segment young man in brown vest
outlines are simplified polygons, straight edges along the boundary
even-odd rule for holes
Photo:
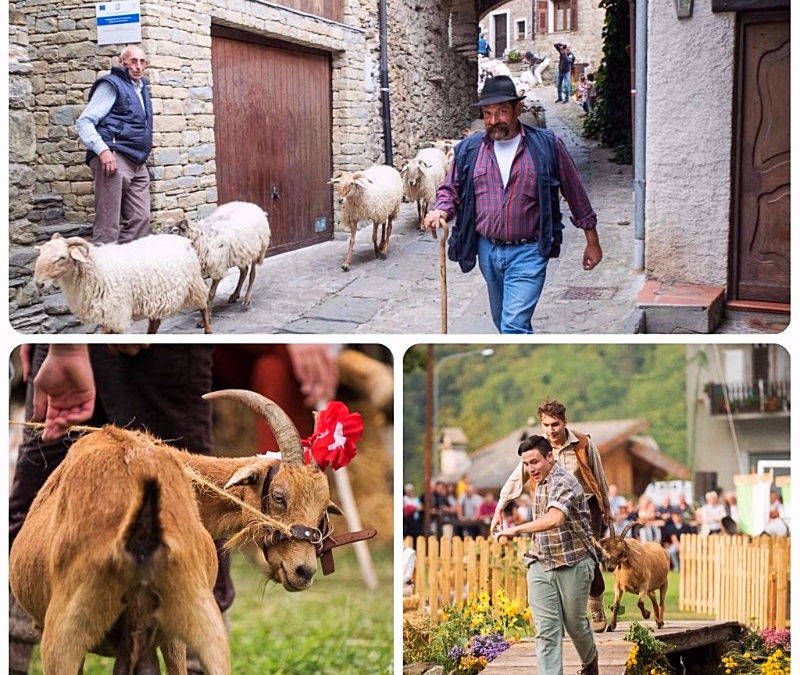
[[[589,436],[567,429],[566,406],[555,400],[546,400],[538,407],[538,416],[545,435],[552,446],[555,460],[577,478],[587,496],[592,534],[598,539],[602,538],[604,530],[611,519],[607,483],[598,450]],[[521,461],[510,476],[501,490],[495,513],[490,526],[492,533],[501,521],[503,508],[522,493],[527,482],[532,495],[535,489],[534,480],[528,476]],[[604,583],[601,568],[596,564],[589,597],[589,608],[592,619],[592,627],[595,632],[603,632],[607,626],[603,603]]]

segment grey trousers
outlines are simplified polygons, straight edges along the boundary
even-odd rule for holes
[[[149,191],[150,177],[145,164],[135,164],[122,153],[113,151],[117,164],[117,171],[109,175],[105,174],[99,157],[92,158],[89,164],[94,176],[95,214],[92,239],[94,243],[127,243],[150,233],[150,196]]]
[[[528,596],[536,628],[535,640],[538,672],[549,675],[562,675],[562,639],[564,628],[569,635],[584,665],[591,663],[597,652],[593,634],[586,613],[589,590],[594,574],[595,562],[590,556],[574,565],[545,571],[540,562],[534,562],[528,569]]]

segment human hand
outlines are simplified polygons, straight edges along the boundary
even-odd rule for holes
[[[510,538],[512,538],[517,535],[517,526],[511,526],[501,529],[493,534],[498,539],[504,536]]]
[[[492,518],[489,526],[490,532],[494,532],[499,526],[501,522],[501,513],[495,513]]]
[[[582,265],[584,270],[592,270],[601,262],[603,255],[602,250],[599,243],[593,243],[589,242],[586,246],[583,255]]]
[[[41,438],[46,441],[54,440],[62,436],[70,425],[88,420],[93,413],[96,393],[93,375],[87,345],[60,345],[51,345],[47,356],[34,380],[33,415],[34,420],[44,420],[45,428]]]
[[[112,151],[108,149],[106,149],[99,154],[98,156],[102,166],[104,174],[109,175],[113,174],[117,169],[117,165],[115,157]]]
[[[338,364],[334,354],[328,345],[310,344],[292,344],[287,346],[294,373],[300,383],[305,405],[313,407],[320,402],[327,402],[334,397],[338,381]]]
[[[447,220],[447,213],[442,210],[435,209],[430,211],[425,215],[423,223],[424,228],[435,231],[439,226],[441,219]]]

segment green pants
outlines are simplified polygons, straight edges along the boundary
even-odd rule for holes
[[[562,639],[564,628],[569,635],[584,665],[591,663],[597,653],[594,638],[586,613],[590,586],[594,575],[595,563],[591,557],[586,557],[575,565],[544,571],[540,562],[535,562],[528,568],[528,596],[536,628],[536,645],[538,672],[549,675],[563,675],[562,662]]]

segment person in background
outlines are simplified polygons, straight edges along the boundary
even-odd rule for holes
[[[465,536],[477,537],[481,530],[478,513],[483,500],[481,496],[477,493],[473,485],[468,484],[465,492],[459,499],[457,504],[458,510],[459,530],[458,534]]]
[[[614,516],[612,526],[616,535],[620,535],[630,520],[630,515],[631,509],[629,504],[626,502],[619,506],[615,515]]]
[[[590,86],[585,75],[580,75],[579,82],[576,88],[576,102],[587,112],[586,101],[590,87]]]
[[[650,501],[644,509],[639,510],[638,519],[640,524],[637,535],[638,541],[646,542],[650,541],[661,542],[661,527],[665,522],[659,518],[654,502]]]
[[[678,498],[678,503],[676,508],[681,514],[683,521],[693,526],[697,524],[696,519],[696,514],[694,506],[691,503],[687,502],[685,495],[681,493]]]
[[[787,516],[779,488],[773,487],[770,492],[770,497],[769,518],[764,533],[775,536],[789,536],[790,531],[788,523]]]
[[[737,496],[733,491],[728,491],[723,494],[723,499],[727,516],[731,518],[738,526],[739,518]]]
[[[489,58],[491,53],[491,48],[483,33],[481,33],[478,40],[478,45],[477,49],[478,55],[484,57]]]
[[[571,51],[571,45],[563,43],[555,43],[554,47],[559,52],[559,60],[558,73],[556,81],[557,91],[557,96],[556,103],[567,103],[571,95],[571,76],[575,61],[575,56]],[[562,101],[562,91],[564,96]]]
[[[656,511],[657,515],[659,519],[665,522],[669,519],[671,513],[675,510],[671,503],[671,496],[666,492],[662,498],[662,502],[660,507]]]
[[[608,492],[609,506],[612,518],[616,517],[617,512],[622,505],[626,504],[626,500],[623,496],[619,494],[619,487],[615,484],[608,484]]]
[[[403,505],[403,532],[404,536],[416,537],[422,535],[422,507],[421,500],[415,496],[413,483],[408,483],[404,486]]]
[[[680,513],[674,510],[669,514],[669,519],[661,530],[661,539],[662,545],[666,548],[671,560],[673,570],[678,571],[680,568],[680,540],[683,534],[694,534],[696,529],[689,525],[684,523]]]
[[[496,509],[497,503],[492,492],[487,492],[484,496],[483,501],[478,510],[478,517],[484,524],[488,525],[491,521]]]
[[[94,178],[95,214],[92,237],[94,243],[126,243],[149,234],[151,204],[149,191],[150,177],[145,163],[152,149],[153,135],[153,112],[148,81],[143,75],[147,64],[145,52],[137,45],[126,45],[119,56],[119,64],[95,82],[90,91],[88,104],[75,123],[78,136],[87,148],[86,159]]]
[[[697,520],[700,525],[700,535],[720,534],[722,527],[722,520],[726,515],[725,506],[720,500],[717,491],[710,491],[705,494],[706,503],[697,511]]]
[[[584,107],[585,110],[588,114],[597,105],[597,96],[596,77],[594,73],[587,74],[587,80],[589,84],[589,89]]]

